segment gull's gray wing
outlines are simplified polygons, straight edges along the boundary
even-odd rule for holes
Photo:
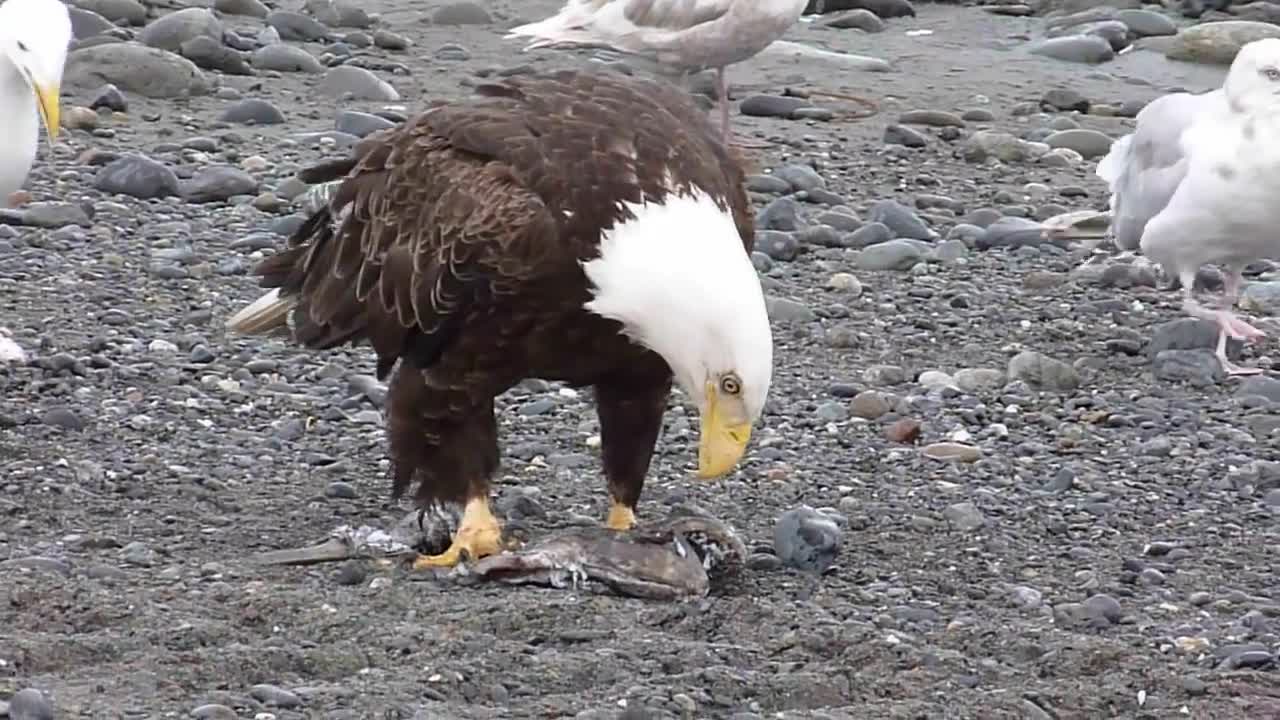
[[[1109,183],[1111,194],[1111,229],[1117,246],[1125,250],[1137,250],[1147,223],[1164,209],[1186,174],[1187,164],[1180,141],[1181,136],[1197,116],[1226,107],[1225,94],[1219,89],[1203,94],[1177,93],[1161,97],[1148,104],[1138,115],[1134,132],[1118,140],[1098,165],[1096,173]]]

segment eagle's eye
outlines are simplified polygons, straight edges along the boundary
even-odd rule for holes
[[[720,388],[721,392],[727,395],[738,395],[741,391],[741,384],[738,378],[732,373],[721,378],[720,383]]]
[[[1270,81],[1280,81],[1280,70],[1275,67],[1266,67],[1261,70],[1263,77]]]

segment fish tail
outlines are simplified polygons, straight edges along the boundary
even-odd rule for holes
[[[294,296],[281,296],[279,288],[275,288],[266,293],[239,311],[226,321],[226,328],[231,332],[247,335],[263,335],[287,327],[289,314],[298,301]]]

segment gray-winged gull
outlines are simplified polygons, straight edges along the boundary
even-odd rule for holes
[[[512,28],[505,37],[533,39],[524,49],[600,47],[646,58],[675,71],[686,74],[714,68],[716,74],[722,132],[726,145],[729,140],[729,106],[725,68],[756,55],[782,36],[800,18],[808,0],[568,0],[559,13],[547,19]]]
[[[1222,89],[1201,95],[1177,94],[1158,99],[1138,114],[1136,131],[1117,142],[1096,171],[1112,189],[1113,231],[1117,246],[1131,250],[1136,247],[1181,281],[1187,314],[1216,323],[1220,330],[1216,353],[1225,371],[1230,375],[1255,374],[1262,369],[1236,366],[1225,357],[1227,337],[1250,341],[1265,335],[1232,312],[1243,282],[1242,270],[1251,260],[1280,257],[1280,148],[1275,139],[1280,136],[1280,39],[1264,39],[1244,45],[1232,64]],[[1192,294],[1196,272],[1205,264],[1222,265],[1225,271],[1224,294],[1214,307],[1203,307]]]
[[[6,204],[12,194],[22,188],[36,155],[41,118],[51,139],[57,136],[59,115],[59,93],[64,64],[72,34],[67,6],[57,0],[8,0],[0,5],[0,109],[0,197]],[[4,331],[0,330],[0,363],[25,361],[25,353]]]
[[[0,198],[5,198],[22,188],[36,155],[41,119],[51,140],[57,136],[59,117],[59,94],[64,65],[72,33],[70,17],[66,6],[58,0],[6,0],[0,7],[0,103],[5,111],[0,117],[3,127],[0,148]]]

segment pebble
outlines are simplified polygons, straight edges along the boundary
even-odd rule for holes
[[[1094,130],[1084,129],[1068,129],[1056,132],[1045,138],[1044,142],[1052,148],[1067,148],[1077,152],[1086,159],[1100,158],[1108,153],[1113,141],[1108,135]]]
[[[474,2],[465,1],[446,3],[437,7],[430,18],[435,25],[483,25],[490,24],[492,20],[488,12],[480,5]]]
[[[1027,350],[1017,354],[1009,361],[1007,372],[1009,379],[1022,380],[1034,386],[1053,391],[1066,392],[1072,391],[1080,386],[1080,378],[1078,372],[1070,365],[1035,351]]]
[[[873,245],[862,250],[855,261],[858,268],[865,270],[872,271],[907,270],[925,258],[928,253],[918,242],[904,239],[895,239]]]
[[[227,106],[219,115],[219,119],[225,122],[249,125],[271,125],[285,123],[284,114],[271,102],[255,98],[250,98],[237,101]]]
[[[298,695],[290,691],[271,684],[258,684],[251,687],[249,693],[252,697],[268,707],[293,708],[301,706],[302,702]]]
[[[1032,44],[1029,51],[1035,54],[1069,62],[1096,64],[1106,62],[1115,58],[1115,51],[1107,40],[1094,35],[1076,34],[1045,39]]]
[[[774,553],[786,565],[803,571],[822,572],[832,565],[840,550],[842,534],[840,527],[831,517],[805,504],[790,509],[781,514],[775,522],[773,535]]]
[[[964,502],[948,506],[943,513],[944,517],[949,524],[956,529],[963,532],[972,532],[980,529],[987,524],[986,518],[980,510],[971,502]]]
[[[319,86],[320,91],[333,97],[388,102],[400,101],[400,95],[391,85],[367,69],[348,65],[343,65],[327,71]]]

